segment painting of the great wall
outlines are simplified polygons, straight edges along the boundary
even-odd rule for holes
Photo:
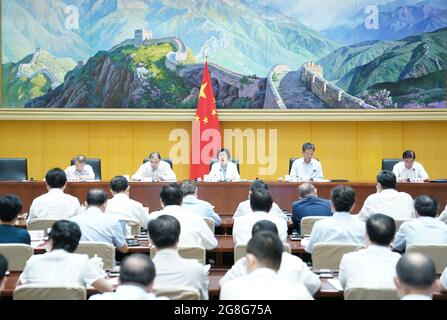
[[[204,63],[208,58],[217,106],[223,109],[323,109],[446,108],[447,32],[447,0],[281,0],[275,1],[233,0],[2,0],[1,28],[2,32],[2,108],[196,108]]]

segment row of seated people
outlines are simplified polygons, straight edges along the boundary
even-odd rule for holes
[[[92,287],[103,294],[94,295],[91,299],[103,300],[118,299],[136,300],[163,299],[162,290],[169,288],[185,288],[197,294],[202,299],[208,299],[208,274],[209,266],[203,266],[195,260],[181,258],[177,251],[181,233],[181,224],[174,216],[162,215],[148,223],[148,234],[158,250],[153,260],[143,255],[130,255],[123,260],[120,270],[120,284],[116,289],[104,279],[102,272],[87,255],[74,253],[83,233],[75,222],[64,220],[56,222],[50,231],[48,252],[42,255],[35,255],[30,258],[19,278],[17,286],[32,284],[44,286],[83,287]],[[220,300],[311,300],[320,287],[319,277],[311,271],[300,258],[283,252],[283,242],[279,239],[276,225],[269,220],[260,220],[253,226],[252,236],[247,245],[246,255],[235,263],[220,281]],[[430,300],[434,291],[447,288],[447,267],[440,277],[440,287],[436,280],[436,268],[430,257],[417,253],[408,253],[403,256],[392,252],[389,246],[393,238],[395,230],[394,220],[386,215],[375,214],[367,219],[365,237],[368,243],[367,248],[359,251],[345,254],[341,260],[339,278],[344,289],[349,290],[354,288],[375,289],[390,289],[396,291],[402,299]],[[8,262],[0,255],[0,292]],[[158,289],[159,295],[154,294]]]

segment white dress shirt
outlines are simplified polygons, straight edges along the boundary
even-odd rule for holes
[[[310,179],[317,180],[323,180],[324,178],[321,164],[317,159],[312,158],[310,162],[306,164],[303,158],[299,158],[293,162],[292,167],[289,175],[293,178],[297,178],[301,181],[309,181]]]
[[[283,251],[281,264],[277,274],[279,278],[287,282],[292,283],[303,284],[312,295],[316,293],[321,286],[321,282],[318,276],[312,272],[304,262],[298,257]],[[247,275],[246,262],[246,256],[237,261],[219,282],[220,286],[229,281],[239,277]]]
[[[421,179],[425,180],[430,178],[429,177],[423,166],[418,162],[414,161],[412,168],[408,169],[405,166],[405,165],[404,161],[399,161],[401,162],[396,163],[393,168],[393,172],[396,176],[397,179],[406,179],[404,180],[410,179],[410,181],[412,181],[416,179]]]
[[[244,216],[245,215],[253,213],[253,210],[251,209],[250,200],[247,200],[240,202],[233,216],[233,219]],[[278,205],[274,202],[270,211],[269,210],[269,214],[275,215],[283,219],[288,223],[288,219],[287,215],[283,213],[283,212]]]
[[[94,180],[95,178],[95,174],[92,167],[88,164],[85,164],[85,165],[82,171],[80,171],[76,170],[76,166],[74,165],[67,167],[65,171],[67,178],[67,180],[75,179],[82,180]]]
[[[128,284],[130,285],[121,285],[117,287],[115,292],[107,292],[100,294],[96,294],[90,297],[89,300],[158,300],[155,294],[146,292],[143,288],[138,286]]]
[[[226,282],[222,287],[220,293],[220,300],[313,300],[313,298],[303,284],[291,283],[286,281],[278,276],[274,270],[267,268],[258,268],[247,275],[238,277],[236,279]]]
[[[101,211],[99,208],[90,206],[85,212],[70,219],[72,221],[78,224],[81,230],[81,241],[92,241],[109,243],[119,248],[127,244],[123,230],[119,221]]]
[[[112,199],[108,200],[106,209],[106,213],[118,220],[134,219],[138,221],[141,227],[147,229],[148,224],[149,220],[149,215],[148,208],[143,207],[143,205],[139,202],[129,198],[127,194],[123,193],[119,193],[114,195]]]
[[[409,294],[401,298],[401,300],[432,300],[432,297],[426,295],[418,294]]]
[[[190,212],[203,218],[207,218],[213,220],[216,226],[221,225],[221,219],[218,214],[214,210],[214,206],[209,203],[209,202],[199,199],[193,195],[186,195],[183,199],[182,206],[184,209]]]
[[[96,281],[103,278],[99,272],[90,261],[87,255],[81,254],[70,253],[64,250],[51,250],[53,251],[38,255],[34,255],[28,260],[24,269],[20,277],[21,284],[31,284],[35,283],[50,284],[67,284],[65,285],[74,284],[87,287]]]
[[[48,193],[42,195],[34,199],[31,205],[29,214],[28,221],[34,219],[55,219],[59,220],[68,219],[78,214],[81,208],[79,200],[75,197],[64,193],[62,189],[54,188],[48,191]]]
[[[161,160],[157,169],[153,170],[151,166],[149,161],[141,165],[136,173],[132,176],[131,180],[141,180],[144,178],[152,178],[153,182],[156,178],[155,177],[157,176],[163,179],[163,181],[172,182],[176,182],[176,176],[170,165],[166,161]]]
[[[404,220],[415,218],[416,216],[412,197],[408,194],[404,192],[399,192],[394,189],[383,189],[381,192],[369,195],[365,201],[363,206],[359,213],[359,217],[362,221],[366,221],[371,214],[380,213],[392,217],[393,219]]]
[[[208,300],[208,289],[209,283],[208,274],[209,266],[204,266],[194,259],[185,259],[181,257],[176,250],[170,249],[164,249],[157,252],[153,260],[156,270],[156,276],[154,282],[154,288],[190,288],[199,292],[200,292],[202,300]]]
[[[334,212],[333,216],[318,221],[314,224],[309,241],[305,248],[305,252],[312,253],[314,245],[318,243],[351,243],[365,245],[365,236],[366,232],[365,223],[353,216],[348,212]]]
[[[228,161],[227,165],[226,170],[223,170],[220,162],[214,163],[211,168],[211,170],[209,174],[209,178],[212,179],[216,179],[219,181],[236,181],[240,180],[240,176],[236,164],[230,161]]]
[[[180,222],[181,230],[179,244],[180,246],[197,245],[203,246],[207,250],[212,250],[217,247],[218,243],[214,235],[204,220],[204,219],[191,213],[180,206],[175,205],[165,206],[164,209],[150,214],[150,220],[155,219],[162,215],[169,215],[175,217]]]
[[[438,219],[431,217],[421,216],[419,218],[404,222],[397,231],[393,245],[396,250],[403,251],[411,245],[414,244],[447,244],[447,225]]]
[[[442,273],[440,279],[441,284],[445,291],[447,291],[447,266]]]
[[[440,214],[439,219],[445,223],[447,224],[447,204],[446,206],[442,213]]]
[[[351,288],[382,289],[396,289],[394,282],[394,278],[396,275],[396,266],[401,256],[397,253],[391,251],[390,247],[375,245],[371,245],[364,249],[343,255],[340,265],[339,278],[341,284],[345,290]]]
[[[233,237],[235,244],[246,245],[252,237],[252,229],[254,224],[261,220],[267,220],[273,222],[277,226],[279,238],[280,238],[282,242],[286,243],[287,239],[287,224],[283,219],[265,212],[260,211],[256,211],[234,219],[233,230]]]

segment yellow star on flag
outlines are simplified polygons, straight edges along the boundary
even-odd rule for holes
[[[195,117],[195,121],[200,121],[200,118],[197,114]]]
[[[203,121],[205,125],[206,124],[208,123],[208,117],[204,117]]]
[[[217,110],[215,109],[212,110],[212,115],[215,116],[217,115]]]
[[[202,85],[201,84],[200,93],[199,97],[201,97],[205,99],[207,99],[207,98],[204,91],[208,83],[207,82],[205,83]]]

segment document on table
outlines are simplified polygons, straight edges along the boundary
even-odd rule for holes
[[[327,279],[327,282],[331,285],[337,290],[339,291],[343,291],[343,288],[339,280],[340,279]]]

